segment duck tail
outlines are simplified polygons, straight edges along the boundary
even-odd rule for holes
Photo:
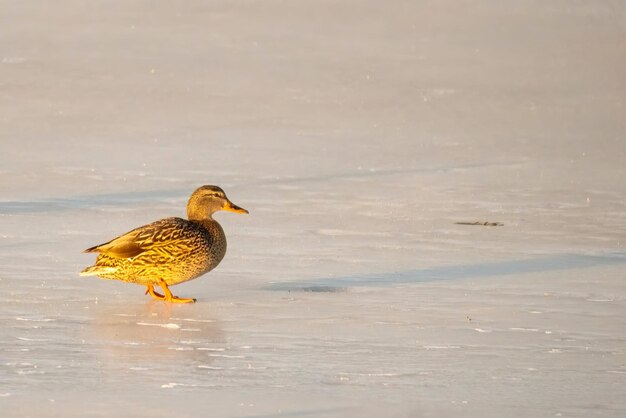
[[[101,245],[98,245],[88,248],[83,251],[83,253],[89,253],[100,252],[100,247],[104,244],[99,244]]]
[[[79,273],[80,276],[97,276],[115,273],[117,271],[117,267],[105,266],[101,266],[95,265],[86,268]]]

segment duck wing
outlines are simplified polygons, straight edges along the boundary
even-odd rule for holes
[[[190,232],[196,229],[191,226],[189,221],[179,218],[174,217],[164,219],[139,227],[111,240],[111,241],[84,250],[85,253],[91,253],[96,252],[117,258],[132,258],[152,248],[165,246],[170,244],[186,232]]]

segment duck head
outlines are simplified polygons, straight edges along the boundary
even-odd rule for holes
[[[215,212],[222,210],[238,213],[248,214],[248,211],[232,203],[227,197],[224,192],[220,187],[211,185],[205,185],[195,190],[192,194],[187,205],[187,214],[189,220],[195,220],[210,219]]]

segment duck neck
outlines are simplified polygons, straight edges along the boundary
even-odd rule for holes
[[[213,220],[212,216],[215,211],[212,207],[207,207],[207,204],[202,204],[196,197],[192,196],[188,203],[187,208],[187,218],[192,221],[197,221],[199,222],[207,220],[211,221]]]
[[[197,210],[194,208],[189,208],[187,212],[187,218],[191,221],[203,222],[204,221],[211,221],[215,222],[213,218],[212,217],[212,213],[206,213],[206,210],[202,211],[201,210]]]

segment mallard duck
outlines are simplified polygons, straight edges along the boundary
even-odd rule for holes
[[[226,239],[222,226],[211,216],[216,212],[221,210],[247,214],[248,211],[232,203],[226,196],[223,190],[217,186],[205,185],[194,191],[187,204],[187,220],[176,217],[165,218],[137,228],[108,242],[84,250],[85,253],[99,253],[95,264],[80,272],[80,276],[98,276],[105,279],[114,279],[142,285],[147,287],[146,293],[158,300],[177,303],[192,303],[196,300],[192,298],[180,298],[172,295],[169,287],[199,277],[216,267],[226,254]],[[164,294],[157,293],[153,287],[160,286]]]

